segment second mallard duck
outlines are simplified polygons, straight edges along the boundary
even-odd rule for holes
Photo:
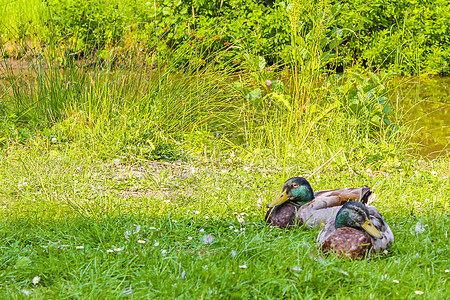
[[[294,177],[287,180],[283,186],[281,195],[268,205],[269,209],[266,214],[265,220],[272,225],[282,227],[297,226],[305,224],[309,227],[317,227],[328,222],[338,211],[343,203],[352,200],[356,200],[365,203],[367,203],[369,197],[372,193],[369,187],[359,188],[348,188],[332,190],[326,190],[314,192],[308,181],[302,177]]]
[[[369,257],[375,252],[386,249],[394,242],[394,236],[390,228],[377,209],[373,206],[354,201],[351,201],[344,204],[340,209],[336,216],[331,219],[324,227],[318,236],[317,241],[319,248],[325,252],[335,252],[341,257],[353,259],[357,258],[359,259]]]

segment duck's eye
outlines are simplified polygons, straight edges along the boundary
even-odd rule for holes
[[[294,183],[293,186],[293,188],[298,188],[300,186],[296,183]]]

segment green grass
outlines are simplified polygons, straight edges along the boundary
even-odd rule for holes
[[[285,179],[291,176],[310,173],[314,170],[292,158],[283,168],[277,168],[275,162],[256,159],[253,165],[232,154],[207,162],[175,163],[103,161],[70,145],[62,146],[51,145],[35,147],[12,146],[3,151],[0,166],[0,193],[2,201],[0,292],[3,298],[22,298],[25,291],[35,298],[117,298],[121,297],[182,298],[331,298],[413,298],[415,290],[421,290],[428,299],[445,298],[449,278],[448,241],[449,203],[448,160],[421,162],[413,159],[405,162],[403,171],[395,168],[372,173],[356,169],[356,173],[333,171],[331,166],[326,166],[309,179],[315,190],[367,185],[373,186],[378,194],[375,203],[394,231],[395,241],[389,252],[364,261],[346,261],[331,257],[320,258],[316,251],[315,241],[318,231],[303,228],[284,230],[269,227],[263,222],[264,207],[278,192]],[[425,227],[425,232],[416,234],[414,229],[419,221]],[[34,286],[30,281],[37,275],[42,280]],[[246,224],[239,224],[237,215],[243,215]],[[117,247],[120,251],[106,252]]]
[[[166,62],[152,54],[131,54],[121,58],[111,51],[98,69],[99,56],[90,61],[67,58],[62,62],[56,48],[16,69],[3,61],[0,77],[0,213],[0,297],[5,298],[23,298],[27,294],[34,298],[226,298],[412,298],[419,289],[427,299],[446,298],[450,264],[448,260],[449,184],[450,169],[448,156],[425,162],[411,155],[407,140],[412,132],[402,121],[403,112],[392,109],[390,76],[383,72],[347,70],[342,76],[326,74],[323,69],[330,60],[325,51],[322,8],[318,7],[311,19],[313,31],[292,33],[292,47],[298,50],[282,73],[267,68],[264,58],[248,55],[237,71],[233,65],[217,65],[213,60],[224,52],[208,53],[208,39],[184,44]],[[288,177],[313,174],[310,181],[315,190],[371,185],[377,193],[375,204],[391,226],[396,239],[389,252],[364,261],[346,261],[317,255],[315,240],[319,230],[271,228],[264,223],[265,205],[278,194],[283,183]],[[416,234],[415,230],[421,223],[426,231]],[[41,279],[36,285],[31,282],[36,277]]]

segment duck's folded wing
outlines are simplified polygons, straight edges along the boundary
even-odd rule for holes
[[[335,227],[335,219],[337,212],[336,210],[336,214],[334,214],[324,226],[322,230],[319,233],[317,239],[317,244],[320,245],[327,240],[330,235],[336,230]]]
[[[303,206],[298,212],[298,217],[302,222],[302,223],[311,228],[318,227],[324,224],[327,224],[330,220],[334,219],[337,213],[341,207],[336,205],[335,207],[331,207],[319,209],[308,209],[309,207],[304,209]],[[333,223],[334,225],[334,220]]]
[[[341,205],[346,202],[352,200],[361,202],[366,204],[370,195],[372,194],[371,187],[364,187],[362,188],[349,188],[330,190],[326,190],[318,191],[314,192],[315,199],[328,199],[329,207]]]

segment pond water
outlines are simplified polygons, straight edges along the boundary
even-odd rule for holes
[[[391,98],[393,102],[397,102],[397,110],[399,117],[404,119],[404,123],[412,128],[414,133],[412,140],[415,144],[416,148],[420,154],[431,158],[443,155],[450,157],[450,77],[438,77],[434,78],[400,78],[395,81],[396,87],[392,94]]]

